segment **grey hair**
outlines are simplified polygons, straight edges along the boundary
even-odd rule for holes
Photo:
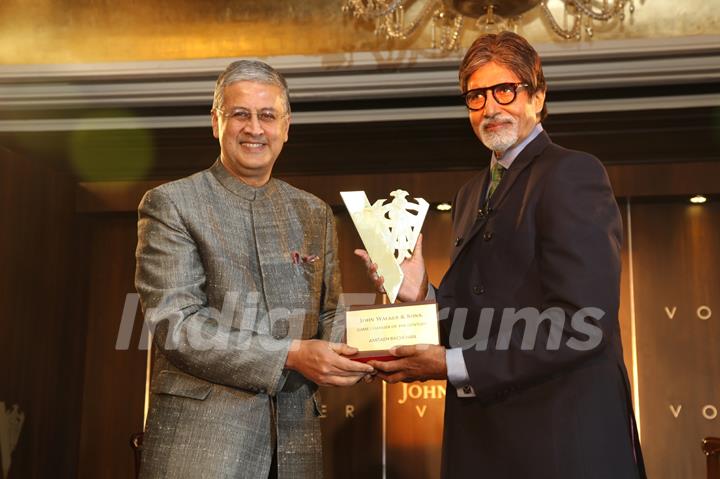
[[[283,75],[269,65],[261,61],[255,60],[240,60],[231,63],[218,77],[215,88],[212,109],[222,108],[224,100],[224,93],[225,87],[238,82],[248,81],[278,86],[282,90],[286,113],[290,114],[290,103],[287,83]]]

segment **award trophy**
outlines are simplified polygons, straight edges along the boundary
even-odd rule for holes
[[[371,205],[364,191],[341,192],[342,198],[371,260],[377,264],[377,273],[384,278],[384,287],[391,304],[349,307],[346,313],[346,342],[360,351],[352,359],[360,361],[377,360],[388,360],[394,357],[388,352],[393,346],[425,344],[439,344],[437,304],[433,301],[396,304],[397,295],[403,280],[403,273],[399,265],[403,260],[410,257],[430,205],[424,199],[416,198],[417,204],[407,200],[408,193],[403,190],[395,190],[389,194],[394,198],[387,204],[385,199],[378,200]]]

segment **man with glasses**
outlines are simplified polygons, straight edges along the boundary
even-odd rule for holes
[[[146,319],[154,333],[154,356],[151,403],[143,445],[141,473],[142,478],[262,477],[315,478],[322,475],[319,411],[315,393],[318,384],[332,386],[353,385],[373,368],[345,357],[358,351],[339,343],[345,332],[335,313],[341,290],[335,229],[332,209],[318,198],[271,177],[272,168],[289,136],[290,107],[285,79],[267,64],[256,61],[233,62],[217,79],[212,110],[212,130],[220,145],[220,157],[210,169],[148,191],[139,208],[136,282]]]
[[[412,257],[401,265],[405,274],[399,297],[404,301],[415,301],[435,296],[439,304],[443,346],[396,347],[393,362],[370,362],[388,382],[447,378],[442,469],[444,478],[633,479],[645,476],[621,345],[618,318],[622,222],[603,164],[590,154],[565,149],[553,143],[540,124],[545,117],[546,84],[538,54],[527,41],[512,32],[480,36],[467,51],[458,74],[471,125],[480,141],[493,152],[488,166],[459,190],[453,205],[453,250],[450,266],[438,288],[428,287],[420,240]],[[364,250],[359,252],[379,288],[383,282]]]

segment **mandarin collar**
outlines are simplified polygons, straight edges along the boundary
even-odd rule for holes
[[[271,177],[267,183],[259,187],[250,186],[234,176],[229,172],[218,158],[209,170],[215,177],[227,190],[244,199],[251,201],[258,199],[263,199],[267,195],[271,194],[277,188],[275,179]]]

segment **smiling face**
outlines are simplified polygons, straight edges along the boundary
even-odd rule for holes
[[[219,140],[221,151],[221,162],[230,173],[251,186],[263,186],[269,179],[275,162],[287,140],[290,120],[285,107],[283,94],[281,88],[275,85],[248,81],[240,81],[224,87],[224,103],[212,112],[213,136]],[[233,115],[233,112],[242,111],[250,112],[250,119],[243,119],[241,115]],[[276,117],[274,122],[260,121],[268,117],[268,112],[274,112]]]
[[[497,104],[490,91],[486,91],[486,104],[481,110],[469,112],[470,122],[476,134],[485,146],[495,152],[498,159],[506,151],[526,138],[538,122],[539,115],[544,105],[545,91],[537,91],[534,95],[529,95],[525,87],[519,87],[514,101],[506,105]],[[468,90],[487,87],[502,83],[521,83],[521,79],[509,69],[491,61],[480,67],[472,73],[468,79],[466,89]]]

